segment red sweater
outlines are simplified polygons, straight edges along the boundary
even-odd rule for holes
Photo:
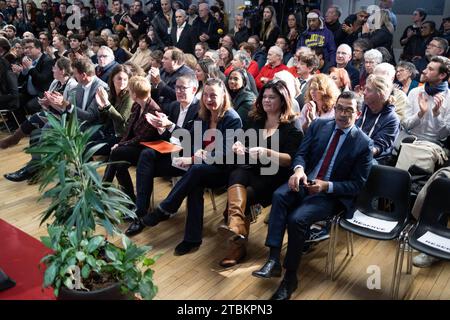
[[[263,84],[260,79],[264,77],[270,79],[268,80],[272,80],[275,74],[276,73],[280,71],[287,70],[289,70],[288,69],[287,65],[281,64],[275,67],[270,66],[272,65],[266,64],[261,70],[255,80],[258,91],[259,89],[260,91],[264,84]]]
[[[252,60],[250,63],[249,67],[247,69],[248,73],[252,75],[254,79],[255,78],[256,78],[259,72],[258,63],[257,65],[256,61]],[[224,72],[225,76],[228,76],[234,68],[233,65],[230,65]]]

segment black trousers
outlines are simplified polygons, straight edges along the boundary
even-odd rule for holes
[[[144,216],[147,212],[150,204],[150,197],[153,191],[153,179],[156,177],[164,177],[168,176],[171,177],[182,176],[186,171],[173,167],[171,164],[172,162],[170,154],[162,154],[152,149],[148,148],[143,150],[140,155],[137,165],[136,174],[136,192],[137,196],[136,201],[136,205],[137,209],[136,214],[140,217]]]
[[[115,176],[116,177],[120,185],[125,193],[126,193],[134,202],[136,198],[134,192],[134,187],[128,169],[131,165],[136,165],[138,161],[140,154],[144,147],[133,145],[125,145],[123,146],[118,146],[116,149],[112,150],[109,159],[110,162],[124,161],[124,163],[119,163],[109,164],[106,169],[104,175],[103,180],[107,182],[112,182]]]

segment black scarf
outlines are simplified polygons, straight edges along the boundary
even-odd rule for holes
[[[448,83],[449,82],[446,81],[442,82],[437,85],[433,86],[429,85],[429,83],[425,83],[424,89],[427,94],[431,96],[434,96],[439,93],[444,92],[448,90]]]

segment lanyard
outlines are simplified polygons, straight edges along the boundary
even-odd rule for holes
[[[368,136],[370,139],[376,126],[380,118],[381,114],[381,112],[380,112],[377,117],[371,129],[368,134]],[[364,112],[363,119],[362,121],[361,128],[363,128],[366,118],[367,108],[369,107],[367,107]]]

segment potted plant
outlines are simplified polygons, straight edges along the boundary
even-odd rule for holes
[[[42,214],[41,224],[53,220],[47,227],[49,236],[42,238],[43,244],[54,251],[41,260],[47,267],[44,277],[44,287],[52,286],[57,297],[73,299],[108,299],[129,298],[138,293],[142,299],[151,299],[156,295],[157,287],[152,283],[153,271],[150,267],[157,259],[145,257],[151,247],[136,247],[117,227],[124,217],[136,218],[135,213],[128,208],[134,205],[125,193],[113,185],[103,182],[97,170],[107,164],[91,160],[95,153],[103,144],[90,146],[88,142],[99,126],[82,131],[76,113],[62,115],[58,118],[48,113],[48,127],[42,131],[41,138],[37,145],[27,148],[26,152],[39,156],[34,162],[38,173],[39,190],[42,194],[39,200],[50,199],[49,207]],[[109,243],[105,235],[96,234],[96,225],[104,226],[107,235],[122,235],[122,247]]]

